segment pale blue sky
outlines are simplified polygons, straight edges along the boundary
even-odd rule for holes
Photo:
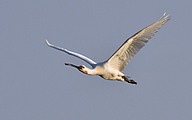
[[[3,0],[0,3],[0,53],[1,57],[0,62],[0,119],[3,120],[182,120],[191,120],[192,116],[191,112],[192,108],[192,83],[191,79],[192,69],[192,30],[192,15],[191,0],[176,1],[166,0],[157,1],[147,0],[126,0],[118,1],[110,0],[102,1],[98,0],[93,2],[89,0],[78,1],[78,0],[53,1],[49,0],[45,1],[41,0],[26,1],[20,0],[15,1]],[[171,14],[171,20],[167,22],[153,38],[135,56],[124,70],[123,73],[132,77],[139,85],[132,85],[125,82],[111,81],[105,80],[98,76],[89,76],[81,73],[75,69],[64,65],[65,62],[73,63],[79,65],[83,64],[89,67],[87,63],[59,51],[54,50],[48,47],[45,43],[46,38],[51,43],[85,55],[97,62],[101,62],[109,58],[125,40],[143,28],[155,22],[162,16],[164,12]]]

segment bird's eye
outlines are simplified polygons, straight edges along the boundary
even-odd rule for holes
[[[85,68],[85,67],[81,65],[81,66],[78,67],[81,69]]]

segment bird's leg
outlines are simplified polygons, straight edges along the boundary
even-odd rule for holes
[[[133,80],[129,80],[128,77],[124,76],[121,77],[127,82],[132,84],[136,84],[138,83]]]

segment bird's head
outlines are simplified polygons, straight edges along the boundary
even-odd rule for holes
[[[72,64],[66,63],[64,64],[67,65],[68,65],[76,68],[80,71],[86,74],[88,74],[88,71],[87,73],[88,69],[88,68],[83,65],[77,66]]]
[[[84,65],[80,65],[80,67],[79,65],[77,69],[82,72],[86,74],[88,74],[87,70],[85,69],[87,69]]]

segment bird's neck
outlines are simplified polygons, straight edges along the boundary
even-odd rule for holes
[[[91,69],[87,68],[87,74],[92,75],[102,75],[103,71],[102,67],[98,66],[93,69]]]
[[[88,68],[87,70],[87,74],[90,75],[98,75],[97,71],[94,69],[90,69]]]

